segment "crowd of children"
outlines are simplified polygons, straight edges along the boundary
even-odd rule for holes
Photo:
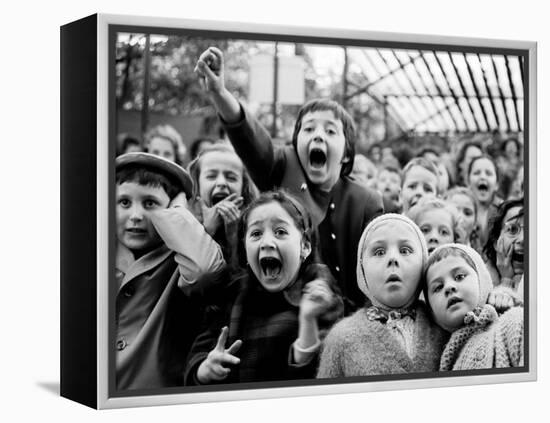
[[[340,103],[323,99],[308,102],[298,111],[291,143],[276,147],[268,133],[252,113],[225,88],[223,53],[213,46],[201,54],[195,70],[224,127],[229,143],[200,138],[191,148],[192,160],[185,170],[181,165],[181,147],[167,128],[159,127],[148,134],[147,152],[140,152],[133,140],[125,139],[116,162],[116,219],[117,231],[116,278],[116,387],[122,390],[175,386],[428,372],[523,366],[524,222],[521,147],[517,140],[504,142],[499,157],[493,158],[481,143],[465,142],[455,154],[454,166],[449,166],[451,154],[428,148],[402,164],[387,146],[374,145],[366,155],[355,153],[356,126]]]

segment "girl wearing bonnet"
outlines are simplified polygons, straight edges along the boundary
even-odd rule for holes
[[[487,303],[495,293],[491,293],[493,286],[489,272],[479,254],[471,248],[460,244],[447,244],[436,249],[430,256],[427,266],[425,296],[432,311],[436,323],[449,332],[451,336],[441,356],[440,371],[495,368],[522,367],[524,362],[523,355],[523,307],[513,307],[499,316],[493,306]]]
[[[385,214],[373,220],[363,232],[358,249],[357,280],[359,287],[372,304],[361,309],[351,316],[342,320],[331,329],[325,340],[317,378],[327,378],[437,371],[439,364],[439,358],[447,337],[446,333],[431,321],[426,306],[418,297],[422,287],[421,282],[428,255],[425,239],[417,225],[406,216],[395,214]]]

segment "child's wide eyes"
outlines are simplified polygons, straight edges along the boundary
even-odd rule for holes
[[[401,247],[400,252],[403,255],[409,255],[413,253],[413,252],[412,248],[408,247]]]
[[[381,248],[378,248],[373,251],[373,256],[377,256],[380,257],[384,255],[385,253],[385,249]]]
[[[459,281],[463,280],[466,276],[464,273],[457,273],[455,276],[455,281]]]
[[[424,190],[427,192],[431,192],[430,193],[434,191],[432,186],[430,185],[425,184],[424,186]]]
[[[430,232],[431,230],[431,226],[429,226],[425,225],[421,227],[421,230],[423,234],[426,234]]]
[[[440,230],[440,234],[444,236],[446,236],[450,235],[450,231],[446,228],[441,228]]]

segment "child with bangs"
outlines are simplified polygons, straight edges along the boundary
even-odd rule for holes
[[[401,174],[397,167],[384,166],[379,170],[377,181],[377,189],[381,194],[383,199],[384,209],[386,213],[401,213],[402,209],[401,195]]]
[[[493,286],[489,272],[479,254],[471,248],[460,244],[449,244],[437,248],[428,259],[426,274],[425,297],[437,324],[450,333],[450,337],[441,356],[440,371],[485,369],[492,368],[522,367],[524,362],[523,307],[513,307],[500,316],[492,305],[487,303]]]
[[[202,308],[191,296],[196,280],[204,273],[215,271],[225,264],[219,246],[207,235],[202,226],[184,206],[192,191],[192,182],[186,171],[174,162],[148,153],[128,153],[116,157],[116,232],[117,238],[115,272],[117,287],[116,301],[115,360],[117,390],[152,389],[183,385],[183,373],[186,355],[199,329],[202,316]]]
[[[496,212],[498,205],[503,201],[497,196],[499,177],[498,170],[496,165],[492,158],[486,155],[482,155],[472,159],[469,165],[467,173],[467,182],[477,201],[478,208],[477,215],[477,227],[481,245],[485,245],[488,238],[488,226],[489,222]]]
[[[185,378],[188,385],[289,380],[314,377],[318,354],[324,329],[332,324],[343,311],[343,303],[333,277],[325,265],[313,264],[316,247],[312,234],[311,218],[298,201],[281,190],[262,194],[244,210],[239,221],[239,242],[238,255],[241,269],[235,272],[230,266],[202,278],[197,285],[208,286],[215,280],[226,281],[227,288],[218,307],[211,307],[206,317],[205,330],[197,337],[191,350]]]
[[[402,172],[402,179],[401,196],[403,207],[403,212],[405,213],[423,198],[435,198],[439,193],[439,174],[437,168],[428,160],[422,157],[418,157],[410,160],[405,166]]]
[[[456,207],[460,216],[460,225],[463,231],[463,238],[456,241],[462,244],[472,247],[479,253],[483,250],[477,233],[477,201],[474,195],[470,189],[465,187],[455,187],[446,192],[444,199],[448,202]]]
[[[377,178],[378,170],[375,164],[362,154],[355,154],[353,167],[351,172],[349,176],[353,180],[359,184],[371,189],[376,189],[376,182]]]
[[[429,254],[433,252],[438,246],[459,241],[464,239],[464,232],[460,223],[460,219],[458,211],[454,206],[444,200],[433,198],[424,198],[413,207],[407,211],[406,215],[417,224],[425,238]]]
[[[383,212],[382,199],[376,191],[359,185],[348,177],[354,164],[356,129],[353,120],[347,111],[336,102],[325,99],[312,100],[302,106],[297,115],[292,140],[292,145],[276,148],[266,130],[236,98],[225,88],[223,53],[215,47],[211,47],[201,54],[195,70],[201,78],[212,103],[220,117],[230,140],[260,191],[282,188],[294,195],[311,214],[315,229],[318,233],[321,258],[337,278],[346,302],[346,312],[350,312],[361,306],[364,299],[355,282],[356,250],[361,232],[372,218]]]
[[[325,339],[317,378],[338,378],[342,377],[409,373],[432,372],[438,370],[440,354],[448,337],[443,330],[433,323],[423,302],[418,298],[423,285],[423,272],[428,256],[425,238],[417,225],[406,216],[388,213],[374,219],[363,232],[359,246],[358,255],[357,277],[359,288],[373,305],[359,310],[334,325]]]
[[[236,264],[237,226],[242,210],[248,206],[257,196],[257,190],[250,179],[242,162],[230,145],[218,144],[207,147],[190,163],[189,168],[190,175],[193,181],[193,196],[189,203],[189,207],[204,226],[206,230],[222,248],[226,261]]]

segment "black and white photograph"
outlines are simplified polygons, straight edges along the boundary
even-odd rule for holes
[[[356,2],[213,0],[199,2],[125,0],[84,2],[23,0],[4,7],[2,84],[4,221],[2,331],[3,421],[115,422],[338,423],[361,421],[439,423],[544,421],[550,388],[548,283],[549,181],[550,34],[543,2],[497,0]]]
[[[529,374],[529,154],[528,133],[529,51],[513,45],[501,47],[370,39],[209,30],[110,26],[109,38],[109,145],[113,166],[110,212],[109,348],[109,397],[235,391],[254,392],[258,389],[414,380],[428,380],[464,376]]]

